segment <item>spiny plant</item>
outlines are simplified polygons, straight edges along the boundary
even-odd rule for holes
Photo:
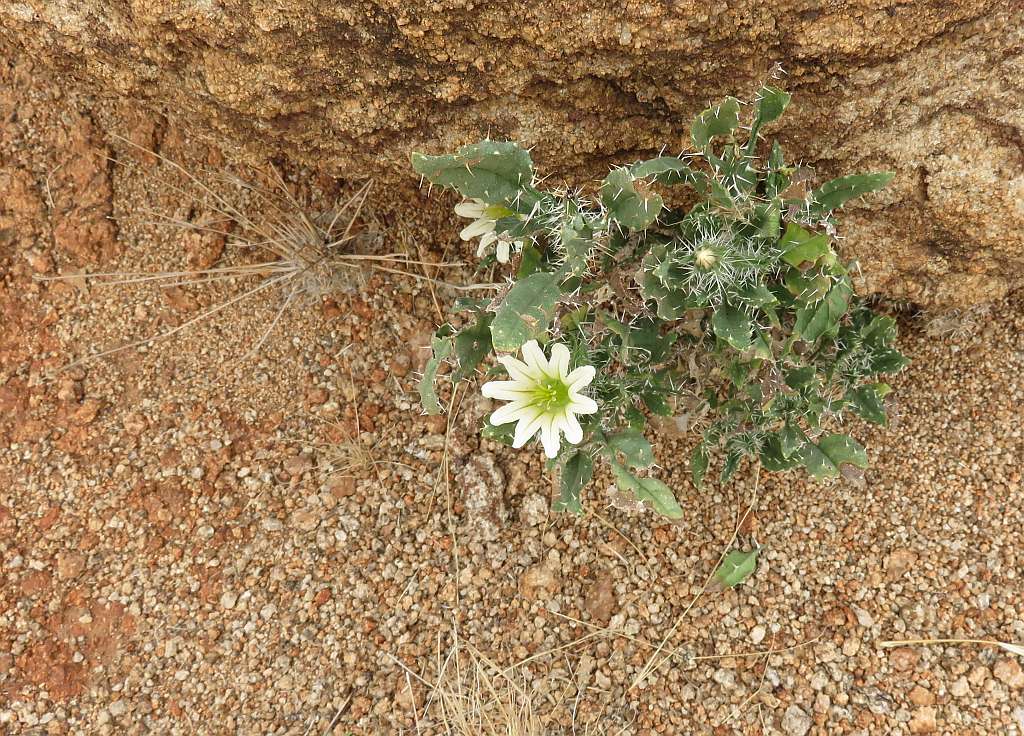
[[[520,446],[539,433],[552,467],[561,472],[561,493],[555,508],[580,512],[580,491],[592,478],[595,460],[607,461],[617,485],[668,518],[683,512],[667,484],[642,472],[655,463],[644,429],[650,416],[670,417],[685,405],[701,404],[701,436],[690,460],[693,483],[701,487],[713,463],[720,463],[719,480],[725,484],[747,457],[774,471],[800,467],[819,480],[861,471],[869,464],[863,446],[836,428],[849,412],[877,424],[886,424],[885,399],[891,388],[880,377],[903,369],[907,361],[894,347],[896,321],[873,312],[854,292],[849,269],[834,249],[835,212],[850,200],[881,189],[894,177],[892,173],[868,173],[833,179],[812,190],[802,186],[802,172],[785,161],[780,143],[762,139],[762,128],[780,118],[791,99],[788,93],[766,85],[749,106],[732,97],[698,115],[691,124],[692,154],[658,157],[611,169],[593,198],[571,189],[541,190],[529,153],[515,143],[486,140],[443,156],[412,154],[412,167],[430,183],[455,190],[468,199],[456,211],[477,219],[461,233],[465,239],[480,236],[484,263],[509,261],[509,284],[493,299],[458,299],[454,310],[464,315],[458,328],[449,322],[437,330],[419,392],[428,414],[441,411],[435,388],[440,363],[452,362],[454,382],[471,380],[492,353],[498,360],[484,376],[509,378],[484,384],[483,394],[508,402],[482,427],[484,436]],[[669,188],[687,186],[699,201],[688,207],[665,205]],[[523,351],[522,363],[508,354]],[[540,345],[549,345],[550,361]]]

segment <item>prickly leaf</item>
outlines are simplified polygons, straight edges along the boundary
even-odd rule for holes
[[[779,247],[782,252],[782,260],[794,267],[798,267],[805,262],[814,262],[830,253],[829,237],[824,234],[812,234],[795,223],[790,222],[787,226],[786,231],[779,243]]]
[[[679,518],[684,514],[670,488],[660,480],[653,478],[640,478],[634,475],[623,466],[612,460],[611,466],[617,485],[624,491],[631,491],[639,500],[648,504],[658,513],[669,518]]]
[[[569,458],[562,467],[560,486],[560,498],[554,502],[553,507],[555,511],[569,511],[576,514],[581,514],[580,492],[591,480],[593,472],[593,461],[589,454],[583,451],[576,451]]]
[[[612,219],[630,229],[641,230],[649,226],[655,221],[663,206],[663,201],[660,195],[648,189],[644,180],[634,180],[628,169],[618,168],[609,173],[602,184],[601,189],[602,201]]]
[[[805,467],[810,475],[819,479],[838,476],[841,464],[848,463],[865,470],[869,464],[864,448],[849,436],[840,434],[831,434],[820,439],[817,443],[808,442],[797,452],[797,456]]]
[[[732,588],[746,580],[756,569],[758,554],[759,550],[755,549],[746,552],[735,550],[729,552],[713,575],[721,586],[727,588]]]
[[[455,353],[458,360],[458,368],[454,375],[454,381],[460,381],[472,375],[482,360],[490,353],[492,348],[490,326],[493,316],[489,314],[481,314],[476,323],[461,330],[455,338]]]
[[[728,97],[725,101],[714,107],[707,109],[695,118],[691,126],[691,138],[695,146],[700,149],[706,148],[713,137],[729,136],[739,123],[739,101],[733,97]]]
[[[874,173],[853,175],[830,180],[811,193],[812,200],[809,206],[809,213],[813,215],[826,215],[844,204],[850,200],[881,189],[891,182],[895,175],[891,172],[878,172]]]
[[[545,333],[554,314],[559,295],[558,280],[556,275],[544,272],[538,272],[518,281],[508,293],[502,303],[498,308],[490,327],[494,350],[501,352],[515,352],[528,340],[539,338]]]
[[[742,351],[750,347],[751,341],[752,324],[748,316],[739,308],[726,304],[724,304],[714,311],[711,322],[715,335],[737,350]]]
[[[502,204],[514,199],[520,191],[531,183],[533,176],[532,162],[528,152],[511,142],[485,141],[476,144],[464,146],[455,154],[433,156],[416,153],[412,154],[412,167],[433,184],[458,190],[463,196],[480,199],[489,204]]]
[[[426,413],[432,415],[440,414],[442,410],[436,394],[435,385],[437,372],[442,362],[450,356],[453,348],[453,339],[449,334],[442,336],[433,336],[431,343],[432,355],[425,366],[424,371],[418,386],[418,390],[423,408]],[[445,331],[443,327],[438,333]]]
[[[606,440],[609,448],[623,455],[628,466],[634,469],[646,468],[651,466],[654,461],[653,450],[651,445],[642,432],[636,429],[630,429],[619,433],[607,435]]]

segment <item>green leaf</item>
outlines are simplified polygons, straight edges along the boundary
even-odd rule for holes
[[[868,460],[864,448],[849,436],[840,434],[831,434],[819,440],[817,444],[808,441],[797,453],[798,458],[812,476],[819,479],[839,476],[840,466],[845,463],[851,464],[863,469],[868,467]]]
[[[740,299],[751,306],[763,309],[767,307],[772,307],[779,303],[778,298],[763,284],[757,284],[759,285],[742,288],[739,292]]]
[[[663,335],[660,330],[659,325],[655,323],[639,320],[630,326],[629,341],[632,351],[642,353],[642,358],[639,362],[653,364],[660,363],[679,336],[678,332],[669,332]]]
[[[797,428],[788,422],[786,422],[783,428],[778,434],[780,451],[783,457],[788,459],[805,443],[806,439],[803,433]]]
[[[652,446],[640,430],[630,429],[619,433],[607,435],[606,440],[609,448],[622,454],[627,464],[634,469],[646,468],[651,466],[654,462]]]
[[[625,227],[635,230],[645,229],[655,221],[663,206],[663,201],[660,195],[646,189],[647,185],[643,180],[634,180],[628,169],[618,168],[610,172],[602,184],[601,189],[602,202],[609,212],[611,218]]]
[[[685,292],[672,290],[666,287],[659,277],[649,269],[651,265],[650,255],[645,259],[643,269],[637,274],[636,279],[641,288],[644,299],[655,301],[657,316],[665,320],[673,320],[681,318],[692,306]]]
[[[458,360],[459,366],[454,375],[454,381],[460,381],[472,375],[482,360],[490,353],[492,349],[490,327],[493,315],[482,313],[475,324],[460,331],[455,338],[455,353]]]
[[[632,474],[624,467],[615,461],[611,461],[611,466],[616,482],[620,489],[632,491],[639,501],[648,503],[656,512],[673,519],[682,517],[683,513],[670,488],[660,480],[653,478],[640,478]]]
[[[770,360],[773,355],[773,345],[770,335],[760,329],[754,329],[754,338],[752,344],[752,353],[754,357],[763,360]]]
[[[866,420],[883,426],[887,424],[887,418],[882,399],[872,385],[865,385],[849,390],[846,395],[846,399],[855,413]]]
[[[577,229],[570,224],[566,224],[560,231],[560,240],[565,256],[565,270],[568,275],[581,276],[587,271],[587,265],[594,243],[588,232],[583,232]]]
[[[489,204],[501,204],[514,199],[520,191],[531,183],[533,176],[532,163],[528,152],[511,142],[484,141],[476,144],[464,146],[455,154],[435,156],[412,153],[412,166],[420,174],[434,184],[447,188],[454,188],[466,197],[480,199]]]
[[[739,123],[739,101],[733,97],[729,97],[719,105],[706,110],[696,117],[691,126],[691,137],[696,148],[705,149],[715,136],[729,136]]]
[[[799,267],[804,262],[814,262],[823,256],[830,254],[831,250],[828,236],[824,234],[812,234],[795,223],[790,222],[782,238],[779,242],[779,246],[782,251],[782,260],[795,267]]]
[[[758,234],[773,241],[778,237],[779,233],[781,213],[777,203],[773,202],[766,205],[762,205],[757,208],[752,223],[757,229]]]
[[[728,553],[714,574],[714,576],[721,586],[727,588],[732,588],[746,580],[756,569],[759,550],[754,549],[747,552],[733,550]]]
[[[513,445],[516,422],[511,422],[500,425],[493,425],[488,420],[480,431],[481,437],[486,439],[496,441],[509,446]]]
[[[646,391],[641,393],[641,399],[647,408],[654,414],[658,416],[669,416],[673,413],[671,407],[662,394],[655,391]]]
[[[426,413],[432,415],[440,414],[442,410],[436,394],[435,387],[437,372],[442,362],[452,353],[453,341],[450,336],[439,336],[435,335],[431,342],[432,355],[426,365],[418,387],[421,403]]]
[[[811,193],[812,201],[808,208],[811,215],[825,215],[838,208],[850,200],[881,189],[891,182],[895,175],[891,172],[879,172],[875,173],[853,175],[834,179],[827,182]]]
[[[768,162],[769,173],[765,181],[765,192],[767,197],[773,200],[778,197],[788,187],[790,182],[789,170],[785,164],[783,151],[778,141],[773,141]]]
[[[714,311],[711,321],[712,327],[716,335],[736,350],[743,351],[750,347],[751,341],[752,324],[748,316],[741,309],[727,304],[724,304]]]
[[[848,309],[849,301],[852,295],[852,288],[848,277],[842,277],[829,291],[823,299],[809,306],[797,309],[793,332],[794,336],[805,341],[813,343],[823,335],[834,332],[838,327],[839,322]]]
[[[870,363],[870,368],[873,374],[886,373],[894,373],[899,371],[908,365],[910,361],[899,351],[892,348],[886,348],[872,355]]]
[[[516,278],[521,280],[531,275],[539,270],[541,265],[541,252],[531,243],[526,243],[523,249],[519,266],[516,274]]]
[[[823,299],[832,286],[832,280],[816,270],[807,275],[796,269],[790,269],[785,272],[784,281],[786,288],[797,300],[805,304],[813,304]]]
[[[720,484],[724,486],[731,478],[735,473],[739,466],[744,454],[739,448],[734,447],[729,449],[726,453],[720,478]]]
[[[527,341],[538,338],[544,334],[554,314],[559,295],[558,278],[554,273],[538,272],[518,281],[509,292],[498,309],[490,327],[494,350],[502,352],[515,352]]]
[[[569,511],[576,514],[581,514],[580,492],[591,480],[593,472],[593,460],[587,452],[577,450],[565,463],[562,468],[560,486],[560,498],[554,502],[553,507],[555,511]]]
[[[753,137],[761,127],[780,118],[791,100],[791,95],[782,90],[765,85],[760,91],[756,103],[756,113],[752,131]]]
[[[633,164],[629,170],[633,177],[643,179],[652,178],[662,184],[671,185],[680,183],[695,184],[703,182],[706,177],[704,173],[691,168],[677,157],[664,156]]]
[[[791,457],[786,455],[783,450],[783,441],[779,434],[769,434],[762,445],[759,455],[760,460],[765,469],[772,471],[783,471],[794,467],[800,464],[799,460],[795,457]]]
[[[691,473],[694,486],[699,489],[702,487],[703,481],[709,466],[710,458],[703,442],[695,447],[691,456]]]
[[[815,378],[817,370],[815,366],[803,366],[801,367],[792,369],[787,371],[785,375],[785,383],[790,387],[797,390],[809,386]]]
[[[473,312],[479,312],[485,310],[490,303],[491,299],[480,299],[469,297],[457,297],[454,302],[453,307],[453,311],[457,313],[466,311]]]

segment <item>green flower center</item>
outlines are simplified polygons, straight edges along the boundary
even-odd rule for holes
[[[511,209],[499,204],[489,205],[484,209],[484,216],[489,219],[497,221],[502,218],[516,214]]]
[[[545,413],[554,413],[567,407],[571,402],[569,395],[569,386],[560,379],[546,376],[535,385],[533,392],[533,405],[542,407]]]

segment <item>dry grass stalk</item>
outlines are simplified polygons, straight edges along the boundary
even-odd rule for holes
[[[973,644],[996,647],[1015,655],[1024,657],[1024,644],[1011,643],[985,639],[970,639],[948,638],[946,639],[922,639],[892,640],[882,641],[877,644],[882,648],[889,648],[905,646],[927,646],[948,644],[952,645]]]
[[[236,306],[264,292],[279,292],[281,305],[248,354],[257,353],[291,305],[318,300],[330,294],[352,289],[365,282],[367,271],[379,271],[426,281],[431,285],[446,283],[396,266],[458,267],[459,263],[446,264],[424,263],[403,253],[374,254],[365,252],[380,236],[357,226],[372,184],[369,180],[346,200],[326,211],[312,214],[298,201],[276,168],[270,168],[271,187],[257,185],[225,172],[213,176],[221,185],[246,192],[251,202],[245,206],[237,205],[216,187],[171,159],[115,135],[122,142],[158,159],[193,185],[216,216],[195,222],[147,210],[154,223],[201,235],[226,236],[228,249],[246,254],[251,262],[224,265],[206,269],[153,272],[113,272],[37,277],[41,280],[89,279],[108,286],[149,283],[169,288],[257,278],[256,284],[238,294],[163,332],[79,359],[67,367],[168,338],[228,308]],[[168,181],[166,185],[185,201],[196,200],[195,193]],[[494,285],[474,284],[461,289],[489,289]],[[258,217],[248,215],[249,210],[261,212]]]
[[[506,668],[500,667],[475,648],[462,640],[456,630],[453,634],[451,648],[443,655],[438,641],[436,676],[430,681],[406,669],[409,692],[413,693],[411,678],[416,679],[429,690],[422,706],[412,703],[416,736],[443,734],[454,736],[541,736],[547,732],[535,708],[527,674],[521,668],[522,662]]]

